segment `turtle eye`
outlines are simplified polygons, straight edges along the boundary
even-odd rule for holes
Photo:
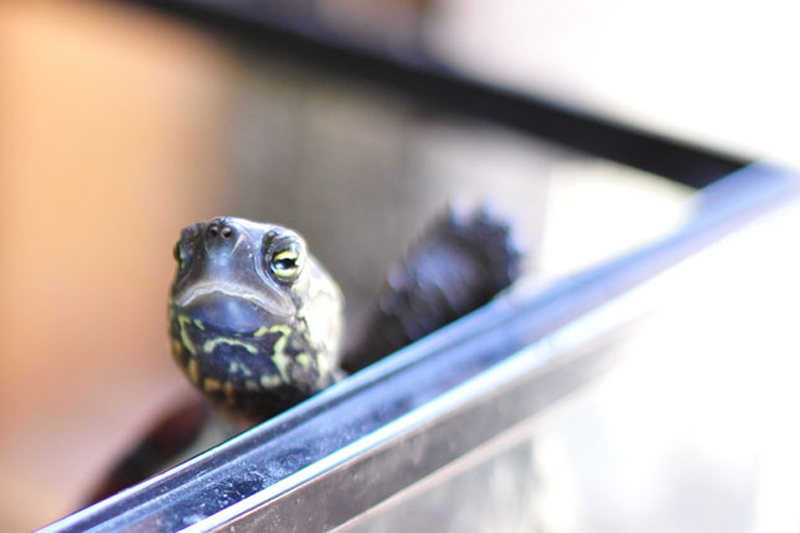
[[[185,266],[185,255],[182,247],[179,241],[175,246],[173,250],[173,256],[178,264],[179,269],[183,269]]]
[[[297,277],[302,267],[302,263],[303,259],[300,247],[295,243],[290,243],[285,246],[278,249],[272,253],[268,260],[269,267],[273,274],[279,279],[285,281],[290,281]]]

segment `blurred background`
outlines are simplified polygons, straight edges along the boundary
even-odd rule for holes
[[[0,529],[31,530],[74,510],[86,490],[151,421],[189,388],[169,357],[166,339],[166,295],[173,271],[171,248],[184,225],[224,213],[291,225],[307,236],[312,250],[331,269],[346,291],[350,327],[357,330],[385,268],[399,256],[423,225],[450,202],[463,209],[485,202],[514,222],[520,243],[529,251],[529,271],[541,282],[596,263],[671,230],[685,218],[689,187],[481,122],[447,116],[377,88],[297,65],[286,56],[126,2],[6,1],[0,4],[0,222],[3,229],[0,280]],[[461,0],[315,1],[284,3],[342,33],[387,50],[428,56],[476,77],[740,155],[798,166],[794,129],[800,121],[800,77],[792,66],[800,38],[795,30],[799,11],[787,2],[738,3],[680,1],[656,5],[623,0],[487,3]],[[542,445],[545,471],[571,459],[556,436]],[[551,514],[541,520],[557,531],[586,530],[592,514],[577,522]],[[609,532],[643,526],[621,510],[618,521],[604,515]],[[719,504],[725,510],[748,497],[737,493]],[[656,499],[654,505],[667,514],[681,505]]]

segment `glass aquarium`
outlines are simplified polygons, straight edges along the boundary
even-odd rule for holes
[[[791,279],[798,257],[783,245],[798,214],[793,173],[588,113],[577,99],[554,99],[506,75],[502,64],[463,62],[446,43],[460,42],[446,16],[454,7],[432,2],[274,3],[186,1],[0,8],[14,78],[0,81],[0,105],[11,112],[0,159],[3,215],[8,231],[2,281],[4,422],[2,526],[49,531],[318,531],[336,529],[356,531],[762,531],[772,524],[799,523],[781,494],[799,468],[788,451],[798,436],[780,422],[792,398],[785,377],[791,374],[788,304],[798,289]],[[432,220],[448,209],[466,214],[482,208],[508,223],[525,258],[522,279],[481,309],[364,369],[277,417],[91,507],[79,509],[82,496],[160,415],[193,392],[168,355],[166,300],[174,269],[171,250],[183,226],[224,214],[277,223],[297,229],[340,285],[346,298],[347,342],[360,338],[387,271],[402,258]]]

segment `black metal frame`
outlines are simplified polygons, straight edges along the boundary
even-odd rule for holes
[[[339,526],[536,416],[593,379],[614,363],[614,350],[580,350],[588,341],[604,338],[646,309],[648,300],[632,298],[644,282],[667,274],[669,268],[797,193],[797,178],[785,170],[745,162],[484,85],[404,58],[384,57],[354,46],[331,42],[327,36],[242,10],[225,11],[227,3],[149,2],[218,24],[245,25],[263,41],[347,75],[381,82],[410,96],[479,118],[488,118],[567,145],[698,186],[727,177],[699,193],[696,214],[682,230],[639,251],[567,279],[537,293],[510,292],[475,313],[359,373],[280,416],[173,469],[47,527],[46,532],[128,530],[132,531],[323,530]],[[311,504],[324,497],[326,505]]]
[[[378,49],[371,45],[334,32],[310,17],[299,18],[269,7],[265,2],[189,0],[134,0],[135,3],[157,8],[203,25],[207,29],[256,44],[264,49],[282,53],[317,70],[379,85],[422,104],[430,105],[438,112],[446,111],[475,119],[483,119],[552,141],[583,152],[647,171],[697,188],[705,186],[744,167],[751,161],[746,158],[699,146],[551,102],[544,98],[495,86],[461,74],[418,54]]]

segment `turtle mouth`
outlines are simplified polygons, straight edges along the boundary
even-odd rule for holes
[[[277,295],[270,296],[265,294],[254,292],[247,287],[231,283],[215,283],[196,284],[173,299],[173,307],[178,313],[217,331],[245,335],[252,334],[264,326],[279,322],[283,322],[292,315],[291,302]]]
[[[221,298],[239,300],[250,303],[273,315],[280,316],[287,316],[291,314],[291,303],[289,299],[277,294],[268,294],[261,291],[255,291],[248,286],[229,282],[214,281],[212,282],[198,283],[192,286],[174,298],[175,304],[180,307],[187,307],[198,301],[216,297]]]

